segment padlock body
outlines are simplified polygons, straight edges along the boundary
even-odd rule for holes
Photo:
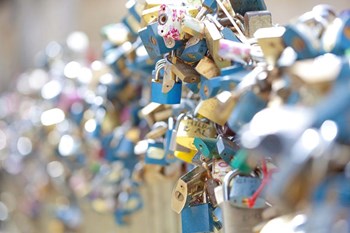
[[[153,102],[161,104],[178,104],[181,102],[182,84],[178,82],[176,82],[171,90],[167,93],[163,93],[162,90],[162,83],[154,80],[152,80],[151,89],[151,102]]]

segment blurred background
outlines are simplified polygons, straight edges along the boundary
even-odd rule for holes
[[[102,39],[100,33],[101,27],[107,24],[119,22],[126,13],[125,0],[106,0],[102,1],[92,0],[0,0],[0,92],[14,88],[14,80],[24,71],[34,67],[38,52],[42,51],[49,42],[53,41],[64,42],[70,33],[77,30],[85,32],[89,38],[90,46],[89,52],[92,57],[99,58],[101,54]],[[168,183],[161,186],[145,189],[141,192],[146,196],[144,211],[136,214],[133,224],[142,228],[144,232],[180,232],[178,219],[170,209],[163,206],[169,207],[170,195],[172,183]],[[350,6],[349,0],[329,0],[325,1],[311,0],[264,0],[272,14],[274,23],[285,24],[291,19],[311,9],[317,4],[324,3],[332,5],[339,11]],[[92,213],[87,206],[83,211],[85,215],[84,226],[81,232],[87,233],[91,232],[116,232],[117,226],[115,225],[111,216],[104,216]],[[19,232],[33,232],[37,233],[60,232],[56,230],[48,230],[48,223],[44,217],[36,222],[37,226],[29,225],[23,217],[16,217],[17,222],[10,227],[8,232],[14,233]],[[13,186],[7,175],[0,178],[2,191],[21,192]],[[135,225],[130,228],[120,228],[117,232],[140,232]],[[16,197],[2,196],[0,200],[7,199],[7,203],[16,204]],[[157,227],[158,223],[163,221],[168,218],[165,228]],[[0,220],[3,218],[0,205]],[[146,227],[150,224],[154,227]]]

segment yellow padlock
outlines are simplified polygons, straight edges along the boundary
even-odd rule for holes
[[[175,157],[176,157],[181,160],[188,163],[192,163],[192,160],[196,153],[196,150],[189,150],[187,151],[175,151],[174,153]]]

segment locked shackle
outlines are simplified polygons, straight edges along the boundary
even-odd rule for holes
[[[155,74],[154,81],[158,82],[159,81],[159,77],[161,69],[163,69],[164,68],[166,64],[166,60],[164,59],[160,59],[160,60],[156,62],[155,67]]]
[[[223,189],[224,201],[228,201],[229,200],[230,192],[230,184],[233,179],[237,176],[241,174],[241,172],[237,169],[235,169],[226,174],[223,180]],[[260,175],[257,171],[252,171],[250,174],[251,177],[261,177],[261,173]]]

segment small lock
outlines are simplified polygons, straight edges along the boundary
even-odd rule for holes
[[[139,35],[143,43],[150,58],[155,59],[161,57],[163,54],[171,52],[171,51],[180,47],[183,46],[183,42],[181,40],[175,41],[175,44],[171,47],[167,46],[164,41],[163,37],[158,34],[158,22],[150,23],[147,27],[143,28],[139,31]]]
[[[176,135],[176,143],[184,147],[188,148],[192,150],[196,150],[196,148],[193,142],[196,137],[201,138],[214,138],[216,134],[215,128],[214,128],[212,124],[195,118],[191,118],[187,117],[187,119],[183,119],[179,121],[177,130]]]
[[[205,157],[211,159],[218,154],[216,146],[216,139],[212,139],[208,138],[207,139],[203,138],[195,138],[194,140],[194,144],[199,152]]]
[[[223,185],[223,189],[224,201],[221,205],[223,210],[223,217],[224,233],[252,233],[255,226],[262,222],[262,212],[267,206],[262,198],[258,198],[255,204],[252,208],[247,208],[244,204],[244,196],[235,197],[232,199],[230,199],[230,182],[241,173],[237,170],[233,170],[226,175],[224,179]]]
[[[212,214],[212,210],[209,204],[208,203],[204,203],[204,204],[195,205],[193,206],[189,206],[183,209],[181,213],[182,231],[182,233],[205,233],[214,232],[214,223]]]
[[[148,164],[154,164],[163,166],[167,165],[165,149],[164,151],[164,145],[162,142],[158,142],[151,140],[148,143],[148,148],[145,157],[145,163]]]
[[[239,146],[234,142],[228,139],[221,136],[219,136],[218,139],[216,146],[217,146],[217,150],[219,155],[227,164],[231,164],[232,161],[235,155],[238,151],[239,150]]]
[[[219,47],[219,43],[220,39],[223,39],[223,37],[219,30],[214,23],[209,21],[210,20],[204,20],[205,28],[205,35],[208,49],[214,61],[219,68],[223,68],[226,67],[231,66],[231,61],[225,60],[221,57],[218,55]]]
[[[151,90],[151,101],[156,103],[165,104],[178,104],[181,102],[182,84],[179,82],[175,82],[175,83],[172,89],[166,93],[163,93],[162,88],[163,90],[163,85],[159,78],[160,74],[160,70],[164,68],[165,67],[165,63],[159,63],[156,67],[155,76],[154,74],[154,79],[152,79]]]
[[[181,60],[188,62],[197,62],[201,60],[203,58],[207,51],[207,47],[205,39],[201,39],[198,37],[191,37],[187,42],[185,48],[182,53],[180,57]]]
[[[213,98],[203,100],[198,104],[196,110],[195,108],[195,113],[205,117],[206,118],[213,122],[222,126],[227,122],[236,104],[236,100],[235,99],[230,92],[225,91],[219,94]]]
[[[266,60],[268,64],[273,65],[275,65],[280,57],[286,46],[285,45],[283,40],[283,36],[287,28],[279,26],[274,27],[264,28],[259,29],[254,33],[254,37],[257,39],[258,43],[260,46]]]
[[[172,194],[172,198],[171,205],[172,210],[179,214],[187,206],[188,206],[191,201],[192,197],[197,196],[203,194],[204,190],[204,184],[207,172],[206,169],[201,166],[197,166],[190,171],[184,175],[177,181],[176,185],[173,190]]]
[[[244,66],[236,65],[232,67],[228,70],[220,72],[225,73],[220,76],[215,77],[208,80],[203,81],[200,91],[200,95],[202,99],[206,99],[211,98],[217,95],[221,90],[229,91],[233,90],[236,86],[237,85],[242,81],[243,77],[249,73],[249,71],[242,67]]]
[[[174,58],[174,61],[171,68],[172,71],[176,76],[178,78],[182,81],[188,83],[198,83],[200,80],[200,76],[198,72],[191,66],[185,63],[179,59],[178,58]]]
[[[219,75],[220,75],[220,70],[213,60],[206,56],[204,56],[198,63],[195,68],[196,71],[205,78],[208,79],[210,79]]]

